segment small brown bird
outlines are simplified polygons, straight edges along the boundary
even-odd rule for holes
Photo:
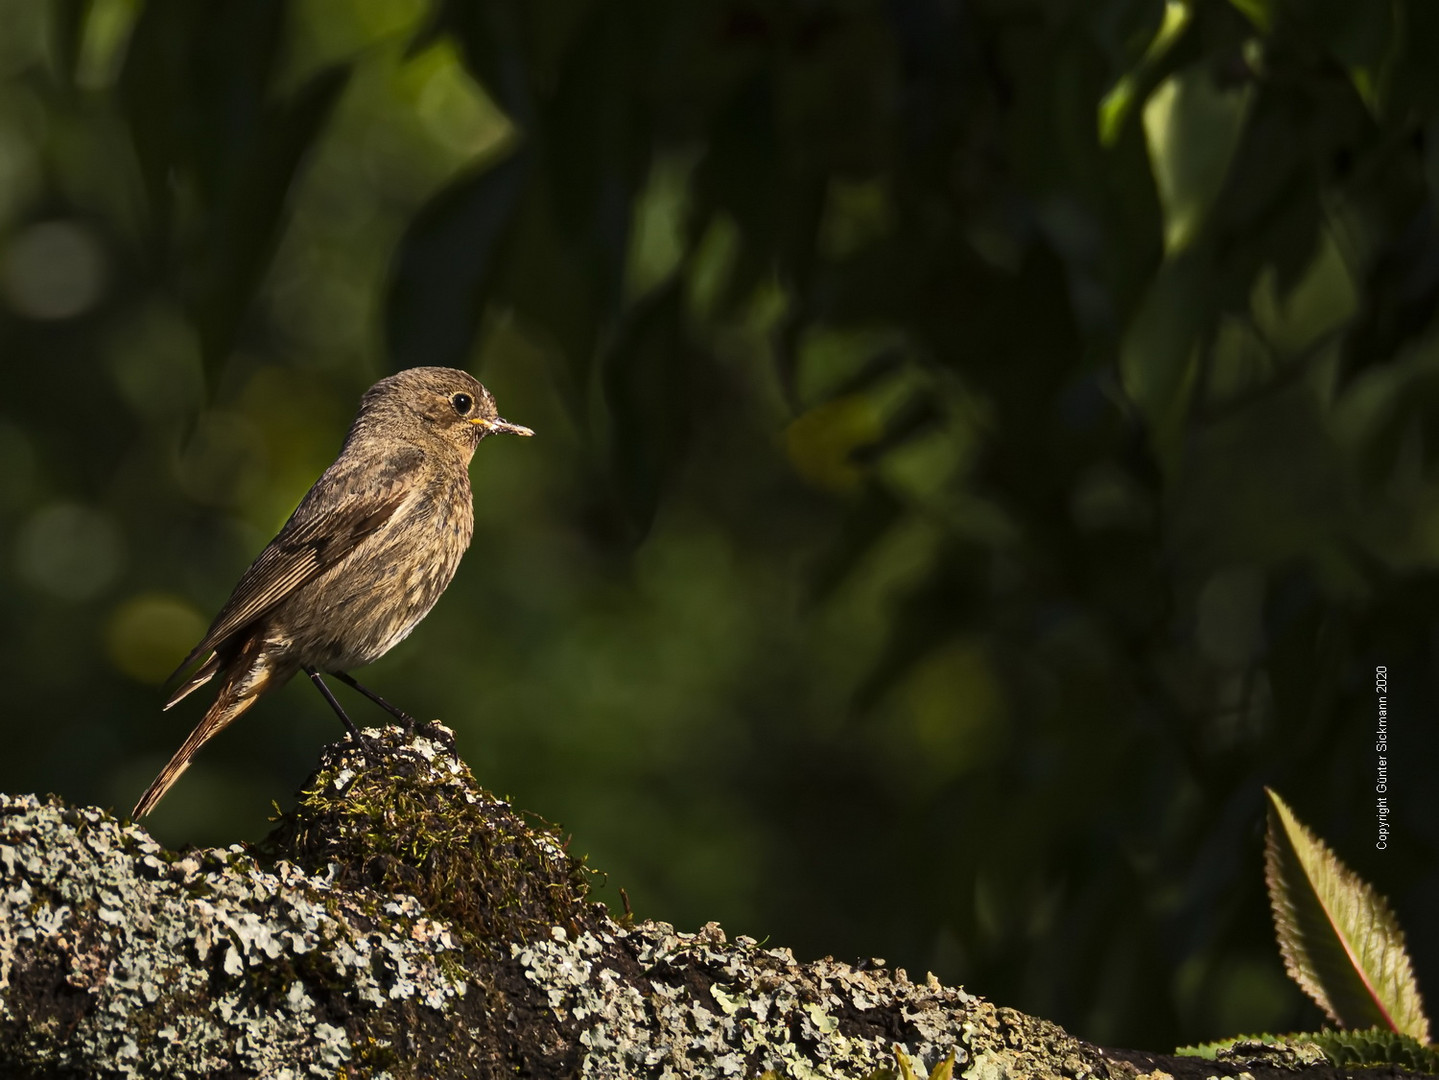
[[[467,372],[420,366],[381,380],[367,391],[337,459],[314,484],[284,526],[244,574],[204,637],[170,678],[176,678],[200,656],[209,656],[169,698],[166,710],[218,675],[222,681],[216,701],[135,805],[133,818],[148,814],[187,767],[202,745],[251,707],[261,694],[286,682],[298,671],[307,673],[357,742],[361,735],[320,676],[328,672],[365,695],[413,729],[413,719],[352,679],[346,670],[374,661],[404,639],[428,612],[451,581],[473,534],[473,507],[467,467],[481,439],[494,432],[531,436],[532,430],[500,419],[492,395]]]

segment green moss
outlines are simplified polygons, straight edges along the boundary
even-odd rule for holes
[[[297,809],[281,817],[259,860],[242,848],[168,853],[138,828],[97,810],[74,811],[55,800],[0,796],[0,968],[11,976],[0,988],[0,1074],[23,1064],[30,1074],[199,1077],[313,1075],[362,1080],[434,1080],[482,1075],[756,1075],[766,1068],[795,1079],[893,1076],[901,1059],[919,1076],[957,1049],[955,1060],[1017,1075],[1037,1075],[1040,1059],[1075,1051],[1056,1029],[1020,1021],[930,977],[920,984],[876,961],[859,969],[827,959],[806,964],[744,936],[730,943],[716,923],[690,935],[656,922],[618,924],[585,900],[589,873],[554,834],[473,785],[469,771],[426,738],[405,744],[393,730],[376,736],[386,756],[369,764],[347,742],[328,749]]]
[[[273,856],[288,859],[314,874],[333,869],[336,888],[371,888],[377,896],[413,895],[432,916],[447,920],[472,944],[521,942],[558,924],[576,928],[594,917],[586,902],[589,874],[583,863],[570,857],[552,826],[522,817],[507,804],[479,788],[468,768],[437,743],[421,738],[408,743],[399,727],[369,732],[380,755],[373,761],[351,743],[332,744],[293,810],[284,814],[261,848]]]

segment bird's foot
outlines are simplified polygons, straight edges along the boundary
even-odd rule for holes
[[[373,739],[367,736],[357,729],[350,729],[348,741],[358,750],[366,768],[382,766],[387,762],[388,756],[376,743]]]
[[[419,732],[431,740],[443,746],[450,754],[458,760],[459,756],[456,739],[453,732],[447,728],[436,719],[419,726]],[[408,737],[413,738],[414,730],[407,731]]]

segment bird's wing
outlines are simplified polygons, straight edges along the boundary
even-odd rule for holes
[[[416,448],[390,457],[378,478],[372,470],[348,470],[338,463],[317,482],[282,529],[247,570],[204,637],[166,682],[173,681],[198,658],[220,647],[232,635],[265,614],[311,580],[351,554],[360,544],[390,521],[405,502],[418,493],[412,480],[425,455]]]

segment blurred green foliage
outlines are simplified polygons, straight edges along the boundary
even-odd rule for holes
[[[239,574],[335,453],[362,388],[397,366],[437,362],[475,370],[538,439],[487,442],[475,460],[477,538],[454,586],[419,632],[363,678],[413,712],[446,720],[482,779],[567,828],[643,914],[770,937],[805,954],[882,955],[1105,1040],[1159,1048],[1250,1030],[1315,1026],[1274,947],[1261,876],[1262,785],[1272,784],[1399,908],[1422,981],[1439,967],[1439,805],[1435,793],[1439,577],[1439,220],[1439,7],[1416,0],[1364,5],[1325,0],[551,0],[209,0],[3,0],[0,66],[0,663],[6,689],[0,785],[127,807],[200,713],[198,704],[160,715],[157,683],[188,650]],[[338,728],[316,693],[296,685],[268,699],[204,752],[152,822],[167,842],[256,839]],[[1374,851],[1374,665],[1389,670],[1391,841]]]

